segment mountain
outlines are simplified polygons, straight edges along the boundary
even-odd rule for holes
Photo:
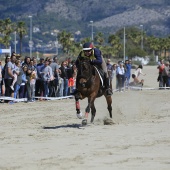
[[[0,0],[0,15],[2,19],[9,17],[14,21],[20,20],[24,20],[29,25],[29,20],[28,15],[33,15],[33,25],[37,27],[42,31],[49,31],[53,29],[59,29],[57,30],[65,29],[74,32],[80,30],[82,34],[86,36],[89,35],[91,30],[90,21],[93,21],[94,28],[94,32],[102,31],[106,33],[114,33],[119,29],[124,27],[131,26],[140,27],[140,25],[143,25],[144,31],[148,34],[162,36],[166,36],[170,34],[170,0],[105,0],[36,0],[32,1],[28,0]]]

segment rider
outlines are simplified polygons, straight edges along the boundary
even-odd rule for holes
[[[112,90],[110,88],[109,78],[108,76],[107,67],[100,50],[94,47],[92,43],[88,42],[83,45],[83,49],[80,53],[76,61],[76,66],[78,66],[81,61],[81,59],[85,58],[90,59],[90,63],[93,65],[96,65],[100,67],[104,72],[104,83],[106,90],[107,97],[108,96],[112,95]],[[77,90],[73,93],[76,94]]]

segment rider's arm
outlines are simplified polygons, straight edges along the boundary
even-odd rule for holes
[[[96,59],[92,61],[94,62],[93,63],[97,65],[101,65],[102,63],[101,51],[100,50],[95,48],[94,51],[94,55]]]

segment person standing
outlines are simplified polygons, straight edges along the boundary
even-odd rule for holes
[[[162,61],[161,59],[158,65],[157,69],[159,69],[159,73],[157,81],[159,82],[159,87],[163,87],[164,81],[163,83],[163,78],[162,73],[165,66],[164,63],[163,59]]]
[[[169,63],[168,60],[165,64],[164,68],[162,72],[163,83],[163,87],[169,87],[168,76],[169,78],[169,72],[170,66],[169,68]]]
[[[26,87],[27,79],[26,80],[27,68],[28,70],[27,65],[23,65],[22,68],[22,72],[21,70],[22,74],[22,81],[20,85],[19,92],[19,98],[25,98],[26,96],[26,89],[25,91]]]
[[[3,79],[2,74],[3,66],[2,65],[2,61],[0,59],[0,97],[2,94],[2,83]]]
[[[45,66],[44,65],[44,58],[40,58],[40,60],[38,64],[36,66],[37,72],[37,76],[35,88],[35,96],[39,96],[38,97],[40,96],[43,97],[43,93],[44,89],[42,78],[40,72],[41,67]]]
[[[42,78],[44,88],[44,92],[43,93],[44,97],[48,97],[49,95],[49,84],[53,77],[52,70],[53,69],[49,66],[50,60],[48,57],[45,59],[44,67],[43,65],[40,69],[40,73]]]
[[[31,66],[30,63],[31,60],[29,56],[28,58],[26,55],[24,62],[22,66],[25,65],[27,66],[26,78],[27,80],[26,84],[26,88],[27,102],[31,102],[31,93],[30,80],[30,76],[32,72]]]
[[[107,59],[106,66],[107,66],[107,70],[109,79],[109,82],[111,86],[111,90],[112,88],[112,83],[113,77],[112,70],[113,72],[113,67],[111,63],[111,60],[109,59]]]
[[[4,83],[5,81],[5,96],[7,97],[11,97],[11,96],[13,92],[13,91],[10,87],[12,84],[14,78],[13,71],[15,69],[15,65],[16,57],[17,56],[13,55],[11,56],[11,60],[6,63],[5,70]]]
[[[118,86],[118,90],[119,92],[123,92],[124,84],[125,74],[125,70],[122,62],[120,62],[119,65],[119,67],[117,67],[117,76]]]
[[[132,68],[131,64],[131,60],[126,60],[125,63],[125,86],[127,89],[130,81],[131,73],[131,66]]]
[[[30,78],[30,82],[31,96],[31,102],[34,102],[35,100],[35,86],[36,82],[37,74],[36,66],[34,65],[34,61],[33,58],[30,62],[30,67],[32,72],[31,73]]]
[[[53,59],[54,60],[50,59],[50,67],[52,68],[52,72],[53,74],[54,80],[50,81],[50,94],[49,92],[50,97],[55,96],[53,97],[57,97],[58,84],[59,82],[58,83],[59,77],[59,70],[58,59],[56,55]]]
[[[61,70],[61,74],[60,75],[64,82],[63,95],[63,96],[67,96],[68,92],[68,78],[67,69],[67,65],[66,61],[64,61],[61,63],[61,67],[59,69]]]

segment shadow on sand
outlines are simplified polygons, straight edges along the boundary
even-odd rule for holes
[[[67,128],[75,128],[80,129],[85,126],[82,126],[82,124],[69,124],[67,125],[59,125],[61,126],[48,127],[44,126],[43,129],[54,129]]]

